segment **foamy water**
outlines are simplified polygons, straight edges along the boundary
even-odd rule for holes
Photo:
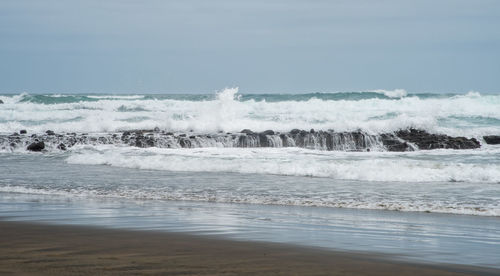
[[[294,128],[305,129],[333,129],[337,131],[351,131],[359,129],[372,133],[391,132],[402,128],[413,127],[435,132],[472,137],[500,133],[500,95],[481,95],[475,91],[464,95],[416,94],[408,94],[403,90],[348,93],[325,93],[298,95],[238,95],[238,88],[224,90],[215,95],[35,95],[24,94],[11,96],[0,96],[5,103],[0,108],[0,132],[12,132],[24,129],[33,132],[42,132],[49,129],[59,132],[105,132],[132,129],[149,129],[157,127],[174,131],[190,131],[209,133],[220,131],[233,132],[247,128],[257,131],[272,129],[278,131],[288,131]]]

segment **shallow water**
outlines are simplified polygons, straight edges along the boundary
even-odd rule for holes
[[[336,181],[326,178],[231,173],[195,172],[173,172],[157,170],[143,170],[91,165],[69,164],[59,155],[0,155],[0,187],[0,218],[11,220],[25,220],[54,223],[89,225],[134,229],[186,232],[207,235],[219,235],[224,238],[280,242],[311,246],[318,246],[336,250],[379,252],[407,260],[477,265],[500,268],[498,249],[500,245],[500,221],[498,217],[371,210],[344,208],[291,206],[273,200],[285,192],[292,201],[307,198],[330,198],[326,195],[349,198],[353,202],[362,202],[365,197],[407,198],[408,202],[420,197],[424,200],[429,197],[428,191],[436,186],[430,184],[419,190],[420,185],[406,184],[414,190],[401,189],[402,183]],[[226,198],[241,199],[251,202],[253,198],[260,199],[263,194],[274,205],[229,203],[222,203]],[[172,200],[187,196],[200,196],[199,201]],[[453,183],[440,187],[453,197]]]

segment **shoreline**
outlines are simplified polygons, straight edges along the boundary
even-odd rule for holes
[[[238,241],[179,233],[136,230],[122,230],[85,226],[43,224],[30,222],[16,222],[0,220],[0,260],[0,273],[49,275],[78,274],[99,274],[112,275],[145,274],[222,275],[361,275],[388,275],[397,270],[400,275],[494,275],[500,271],[495,269],[471,266],[415,263],[392,260],[389,256],[372,253],[356,253],[269,242],[260,242]]]

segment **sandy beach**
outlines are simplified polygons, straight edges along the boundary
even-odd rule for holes
[[[61,226],[20,222],[12,222],[0,221],[0,274],[31,275],[129,275],[146,274],[169,275],[390,275],[397,271],[398,275],[494,275],[497,271],[472,267],[427,265],[397,262],[374,255],[336,252],[304,247],[293,246],[271,243],[230,241],[168,232],[114,230],[99,228],[76,226]]]

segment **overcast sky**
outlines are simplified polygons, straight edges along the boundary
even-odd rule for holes
[[[440,1],[368,0],[323,1],[267,0],[258,1],[216,0],[148,1],[140,0],[0,0],[0,93],[38,92],[49,93],[158,93],[211,92],[227,87],[239,86],[242,93],[264,93],[357,91],[402,88],[412,92],[465,92],[472,90],[483,92],[500,92],[500,0],[444,0]]]

